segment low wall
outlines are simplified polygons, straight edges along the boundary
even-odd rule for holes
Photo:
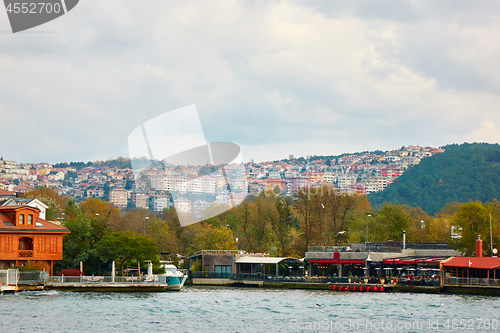
[[[232,285],[234,282],[234,280],[226,278],[192,278],[192,284],[195,285]]]

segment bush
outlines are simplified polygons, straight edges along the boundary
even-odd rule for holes
[[[65,269],[60,272],[59,272],[58,276],[64,275],[65,276],[77,276],[84,275],[84,273],[74,268],[70,268],[72,269]]]

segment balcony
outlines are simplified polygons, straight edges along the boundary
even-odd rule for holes
[[[33,250],[19,250],[18,253],[18,257],[21,258],[32,258],[33,256]]]

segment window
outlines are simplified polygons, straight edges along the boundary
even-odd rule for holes
[[[40,237],[38,238],[39,240],[39,252],[44,253],[46,252],[46,238],[44,237]]]
[[[29,225],[33,225],[33,215],[29,214],[31,215],[28,215],[28,219],[27,224]]]
[[[22,225],[24,224],[24,214],[20,214],[19,217],[19,224]]]
[[[230,276],[232,272],[232,266],[230,265],[214,265],[214,271],[215,277],[225,278],[230,277]]]
[[[50,237],[50,251],[51,253],[55,253],[59,251],[57,251],[58,240],[57,242],[57,237]]]

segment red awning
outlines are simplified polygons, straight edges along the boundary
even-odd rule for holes
[[[443,263],[443,267],[458,267],[480,269],[492,269],[500,267],[500,258],[496,257],[455,257]]]
[[[362,260],[344,259],[308,259],[307,261],[310,263],[332,263],[351,264],[362,264],[366,261]]]

